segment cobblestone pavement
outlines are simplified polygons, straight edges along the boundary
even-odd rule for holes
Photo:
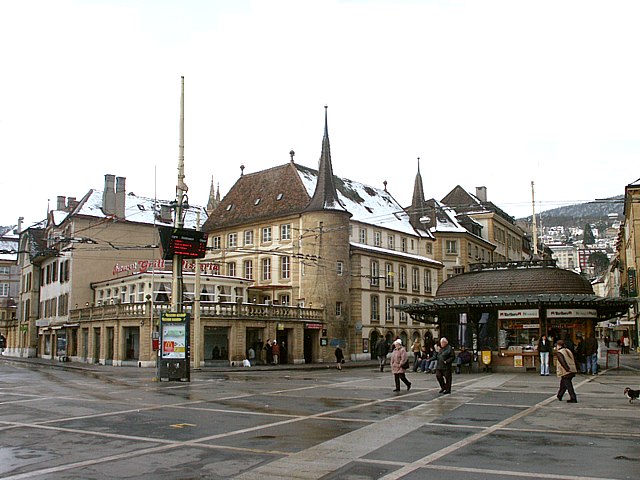
[[[580,403],[570,404],[556,400],[558,379],[533,373],[454,374],[453,394],[441,396],[433,374],[408,373],[413,388],[394,393],[392,374],[378,372],[373,365],[339,371],[332,368],[206,369],[192,372],[191,383],[155,382],[153,370],[132,368],[70,365],[38,360],[0,358],[0,479],[239,479],[462,479],[636,479],[640,470],[640,401],[631,404],[623,395],[624,387],[640,388],[640,355],[621,355],[621,367],[592,376],[579,375],[574,381]]]

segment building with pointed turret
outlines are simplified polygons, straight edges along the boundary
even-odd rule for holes
[[[455,209],[433,199],[425,200],[419,163],[415,180],[411,206],[407,208],[413,228],[426,228],[435,238],[433,245],[433,258],[441,262],[444,268],[439,271],[438,284],[453,276],[469,271],[469,265],[481,262],[491,262],[496,245],[482,236],[483,225],[464,213],[457,213]]]
[[[336,347],[341,346],[348,359],[366,359],[372,357],[372,348],[381,336],[391,341],[398,336],[406,343],[427,333],[428,327],[397,311],[394,305],[423,301],[433,297],[442,264],[432,258],[434,238],[428,228],[412,223],[410,217],[387,190],[373,187],[334,175],[329,142],[327,114],[325,109],[324,132],[318,170],[312,169],[294,162],[295,151],[290,152],[291,160],[285,164],[253,173],[243,173],[209,216],[203,230],[209,234],[210,259],[217,262],[228,275],[237,275],[253,281],[251,289],[256,295],[251,300],[257,305],[287,305],[320,308],[323,312],[321,321],[281,321],[267,318],[251,327],[233,326],[221,333],[229,338],[229,342],[248,343],[258,330],[262,343],[274,339],[287,350],[284,362],[311,363],[331,360]]]

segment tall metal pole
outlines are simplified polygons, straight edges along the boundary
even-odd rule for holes
[[[201,279],[200,276],[200,258],[195,258],[195,274],[194,297],[193,307],[194,329],[193,355],[194,363],[194,368],[199,369],[201,361],[201,351],[200,347],[201,337],[200,327],[201,329],[200,292]],[[198,210],[196,214],[196,220],[197,230],[200,231],[200,211]]]
[[[177,228],[184,228],[183,211],[183,201],[188,188],[184,181],[185,176],[184,171],[184,76],[181,76],[180,120],[179,131],[180,129],[179,144],[178,173],[178,178],[176,188],[176,203],[174,225]],[[183,282],[182,265],[182,255],[174,254],[173,259],[172,294],[172,311],[178,313],[182,313],[183,309],[182,280]]]
[[[534,187],[534,183],[535,182],[531,181],[532,199],[532,207],[533,211],[532,222],[533,247],[534,256],[537,257],[538,253],[538,247],[537,242],[538,244],[537,228],[536,217],[535,206]]]

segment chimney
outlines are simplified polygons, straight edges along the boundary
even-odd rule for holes
[[[67,202],[67,210],[70,212],[74,210],[78,203],[76,199],[76,197],[68,197]]]
[[[115,181],[115,176],[111,174],[105,174],[105,183],[103,195],[103,201],[102,210],[105,215],[114,215],[116,202],[115,197],[115,189],[114,185]]]
[[[65,196],[57,196],[57,203],[56,210],[63,211],[65,210],[65,200],[66,200]]]
[[[116,177],[115,202],[115,213],[116,217],[124,219],[125,217],[126,195],[126,191],[125,187],[126,177]]]
[[[476,187],[476,196],[479,200],[483,202],[487,202],[487,189],[484,185],[480,187]]]

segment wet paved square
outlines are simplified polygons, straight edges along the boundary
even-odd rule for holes
[[[578,377],[575,382],[580,403],[572,405],[554,399],[558,379],[531,374],[467,374],[454,377],[453,395],[439,396],[431,377],[416,373],[408,375],[414,386],[411,391],[392,392],[393,376],[367,368],[354,368],[341,372],[329,369],[246,372],[239,370],[194,372],[190,383],[155,382],[147,370],[116,368],[90,372],[0,361],[0,480],[41,479],[224,479],[419,479],[499,478],[610,479],[636,478],[640,463],[638,414],[640,403],[631,406],[621,394],[621,386],[640,381],[640,370],[610,371],[596,377]]]

